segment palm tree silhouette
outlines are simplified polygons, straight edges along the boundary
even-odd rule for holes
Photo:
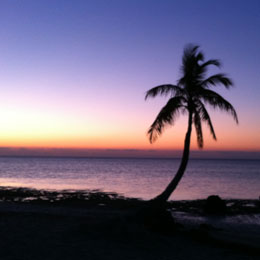
[[[209,115],[204,105],[209,105],[214,108],[218,108],[231,114],[236,122],[238,124],[238,118],[235,110],[230,103],[218,94],[209,89],[217,85],[222,85],[228,89],[233,85],[232,81],[224,74],[216,74],[206,78],[206,74],[209,66],[212,65],[220,67],[220,61],[215,59],[204,61],[204,54],[197,49],[200,47],[190,44],[185,47],[182,59],[182,65],[181,67],[182,77],[177,81],[177,85],[166,84],[164,85],[160,85],[149,90],[146,93],[145,99],[158,96],[156,95],[170,95],[170,98],[165,106],[160,111],[156,118],[148,130],[148,134],[150,142],[153,143],[162,132],[166,125],[172,125],[179,114],[188,114],[188,127],[184,143],[184,147],[182,159],[178,170],[175,176],[163,192],[152,200],[164,202],[167,201],[172,193],[176,188],[184,173],[189,159],[190,141],[192,129],[192,124],[194,124],[197,137],[197,141],[199,148],[203,148],[203,143],[202,122],[206,123],[210,130],[212,136],[216,141],[216,135]]]

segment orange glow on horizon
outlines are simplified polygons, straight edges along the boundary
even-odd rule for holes
[[[169,132],[158,138],[156,142],[152,144],[149,143],[148,137],[144,133],[140,136],[136,135],[123,134],[119,135],[114,134],[99,136],[91,136],[85,135],[71,136],[58,134],[49,136],[26,135],[22,136],[1,136],[0,141],[0,147],[10,147],[17,148],[15,147],[34,148],[57,148],[80,149],[129,149],[174,150],[182,150],[184,143],[184,134],[175,134]],[[238,142],[239,137],[234,136],[231,139],[229,135],[218,135],[218,141],[212,140],[211,136],[204,134],[204,146],[203,150],[217,150],[260,151],[259,142],[255,142],[254,138],[249,136],[247,139],[242,139]],[[198,150],[195,134],[193,131],[191,143],[191,150]]]
[[[0,132],[0,147],[54,148],[97,149],[135,149],[168,150],[182,150],[187,126],[187,119],[185,116],[178,119],[173,127],[167,128],[154,144],[150,144],[146,132],[150,124],[154,118],[154,114],[145,112],[137,116],[135,111],[125,111],[121,113],[117,112],[112,113],[109,111],[98,111],[98,116],[91,113],[79,113],[63,110],[52,109],[47,110],[43,107],[38,107],[35,111],[23,104],[19,107],[14,108],[5,104],[5,109],[0,110],[1,125]],[[230,117],[217,114],[213,114],[212,120],[215,127],[217,137],[217,141],[213,140],[205,126],[203,127],[204,137],[204,150],[217,150],[260,151],[260,137],[257,125],[253,127],[244,120],[237,126]],[[191,150],[198,150],[195,134],[195,129],[193,128],[191,144]]]

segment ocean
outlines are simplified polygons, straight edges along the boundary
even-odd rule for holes
[[[174,175],[180,162],[180,159],[159,159],[105,158],[51,158],[25,157],[0,157],[0,186],[25,187],[41,189],[58,190],[66,189],[79,190],[99,190],[109,192],[115,192],[125,196],[146,199],[152,198],[160,193],[167,185]],[[202,199],[213,194],[217,194],[223,198],[250,199],[258,199],[260,195],[260,160],[243,160],[191,159],[183,178],[171,198],[175,200],[185,200]]]

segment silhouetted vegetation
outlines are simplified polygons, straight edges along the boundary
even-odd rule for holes
[[[21,202],[35,204],[46,204],[61,205],[80,206],[78,205],[87,206],[106,206],[127,207],[136,206],[142,203],[142,200],[137,199],[133,198],[127,198],[123,196],[116,193],[108,192],[103,192],[99,190],[65,190],[57,191],[45,190],[41,190],[26,188],[0,187],[0,201],[5,202]]]
[[[228,89],[233,84],[230,78],[221,73],[206,77],[206,74],[209,66],[213,65],[214,66],[220,67],[220,61],[215,59],[204,61],[204,54],[198,50],[199,46],[188,45],[184,50],[181,69],[182,75],[176,85],[166,84],[155,87],[146,92],[145,99],[159,95],[166,96],[170,96],[170,98],[165,106],[161,110],[147,132],[151,143],[155,141],[167,125],[173,125],[179,114],[188,114],[188,127],[184,143],[184,148],[181,163],[177,172],[173,179],[162,193],[156,197],[153,201],[166,202],[172,193],[176,188],[184,173],[189,159],[190,143],[193,124],[195,126],[197,141],[199,148],[203,148],[203,142],[202,123],[204,122],[209,128],[212,136],[216,141],[216,135],[208,112],[205,105],[209,105],[215,109],[217,108],[230,113],[236,122],[238,124],[238,118],[235,110],[231,104],[221,96],[214,91],[209,89],[218,85],[222,85]]]
[[[130,198],[122,196],[116,193],[108,192],[103,192],[99,190],[62,190],[58,191],[30,189],[30,188],[0,187],[0,202],[23,203],[27,204],[54,205],[68,206],[73,207],[84,206],[104,207],[126,209],[137,209],[146,205],[147,205],[147,201],[134,198]],[[222,201],[226,203],[226,215],[245,214],[253,214],[260,213],[260,201],[258,200],[231,199]],[[207,199],[202,199],[198,200],[169,201],[165,204],[168,209],[172,211],[178,211],[201,215],[208,214],[205,210],[207,206]]]

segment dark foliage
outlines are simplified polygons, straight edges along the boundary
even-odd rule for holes
[[[159,95],[169,96],[170,98],[166,105],[161,110],[148,130],[149,139],[151,143],[155,141],[159,135],[161,135],[166,125],[173,125],[176,119],[180,113],[192,113],[193,123],[195,127],[197,136],[198,145],[201,149],[203,145],[202,121],[208,126],[213,138],[216,140],[216,135],[209,115],[206,109],[205,105],[209,105],[215,108],[226,111],[231,114],[236,122],[238,123],[238,118],[235,110],[230,103],[218,94],[209,89],[218,85],[222,85],[228,89],[229,87],[233,85],[232,80],[222,73],[220,73],[207,77],[206,76],[209,66],[215,66],[220,67],[220,62],[217,60],[212,60],[204,61],[204,54],[200,51],[198,51],[199,46],[189,45],[184,50],[181,69],[182,73],[182,77],[177,81],[177,85],[166,84],[155,87],[147,91],[145,98],[153,98]]]

